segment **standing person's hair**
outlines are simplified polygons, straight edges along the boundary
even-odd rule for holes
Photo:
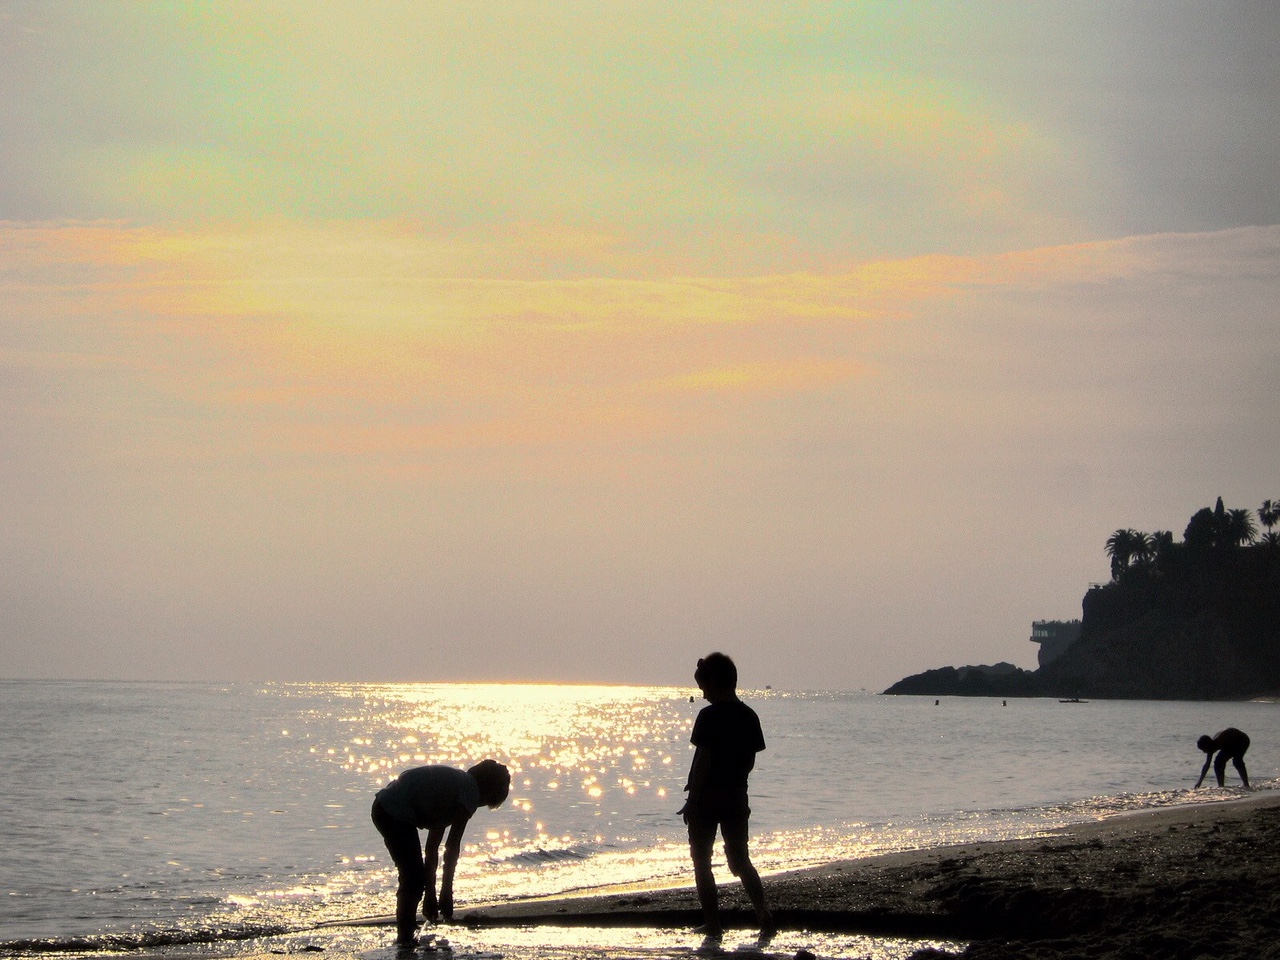
[[[698,661],[694,677],[700,688],[719,690],[734,690],[737,685],[737,669],[732,659],[727,655],[720,652],[713,652]]]

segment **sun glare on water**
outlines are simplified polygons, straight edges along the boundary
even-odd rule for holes
[[[351,734],[343,742],[312,749],[369,781],[370,794],[407,768],[431,763],[465,768],[487,757],[508,765],[512,776],[511,794],[498,812],[480,811],[466,835],[463,855],[475,863],[468,871],[468,889],[475,890],[479,877],[490,896],[503,898],[604,883],[629,882],[654,863],[636,864],[634,854],[611,848],[610,838],[632,832],[629,823],[643,823],[649,832],[670,833],[667,849],[673,874],[682,868],[685,856],[681,824],[672,805],[683,789],[691,724],[696,711],[685,690],[675,688],[497,684],[388,684],[327,687],[356,710],[342,720]]]

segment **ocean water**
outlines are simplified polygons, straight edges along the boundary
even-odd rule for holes
[[[703,704],[686,688],[439,684],[235,684],[0,681],[0,955],[84,954],[119,950],[322,946],[381,956],[393,935],[387,927],[327,925],[394,911],[395,873],[368,815],[374,792],[403,768],[428,762],[465,766],[490,755],[510,765],[512,796],[500,810],[479,810],[469,826],[456,884],[457,906],[590,889],[613,883],[686,884],[691,881],[680,809],[693,719]],[[1228,767],[1228,787],[1191,790],[1203,761],[1195,738],[1232,724],[1252,735],[1248,769],[1255,788],[1280,787],[1280,705],[1111,701],[943,699],[767,690],[741,694],[760,714],[768,745],[752,775],[753,855],[763,874],[844,858],[978,840],[1031,836],[1059,826],[1152,807],[1219,800],[1238,792]],[[680,931],[480,931],[440,928],[459,957],[682,956],[698,944]],[[770,949],[789,956],[801,945],[827,956],[904,956],[916,944],[786,935]]]

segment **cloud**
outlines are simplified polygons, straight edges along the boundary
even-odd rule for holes
[[[865,372],[858,364],[845,361],[819,361],[799,359],[791,362],[771,362],[745,363],[732,366],[707,369],[657,381],[652,384],[653,389],[662,392],[670,391],[693,394],[758,393],[787,393],[803,391],[838,383]]]
[[[395,423],[409,446],[432,434],[455,447],[473,430],[477,443],[568,436],[576,423],[586,435],[680,423],[685,433],[700,415],[681,406],[696,396],[778,397],[851,383],[884,366],[884,344],[917,351],[915,321],[991,296],[1083,297],[1082,288],[1134,283],[1149,286],[1275,279],[1280,228],[1245,229],[1207,235],[1145,237],[976,257],[922,257],[855,265],[840,273],[739,277],[513,279],[439,275],[441,265],[495,264],[484,241],[430,235],[398,223],[165,229],[98,223],[0,227],[0,292],[9,306],[4,355],[9,363],[63,377],[70,368],[116,368],[163,415],[166,402],[213,417],[241,418],[288,433],[307,433],[299,421],[320,421],[388,439],[391,434],[371,423]]]
[[[222,4],[191,9],[153,4],[98,3],[90,10],[53,4],[27,11],[32,33],[12,36],[5,77],[13,101],[0,116],[8,146],[0,158],[0,217],[121,217],[140,222],[259,218],[364,220],[412,216],[444,229],[550,222],[629,233],[656,254],[674,243],[699,275],[801,268],[842,256],[897,255],[925,250],[993,250],[1093,235],[1108,206],[1095,190],[1118,191],[1089,135],[1008,94],[1018,79],[1038,91],[1037,67],[1009,54],[1025,38],[989,28],[1004,10],[984,7],[949,23],[927,5],[899,10],[746,3],[728,17],[720,5],[678,10],[665,3],[627,2],[601,10],[512,3],[490,18],[483,2],[427,12],[413,4],[384,3],[373,13],[344,3]],[[990,63],[1017,66],[1016,78],[950,51],[995,38]],[[1088,75],[1090,46],[1077,43],[1064,56],[1074,86]],[[755,248],[727,242],[747,233],[767,241]]]
[[[401,222],[154,227],[79,222],[0,226],[0,477],[8,603],[42,644],[7,652],[20,674],[56,671],[42,649],[97,675],[136,674],[162,651],[205,636],[219,659],[189,666],[218,676],[259,669],[279,637],[312,650],[306,666],[277,664],[280,675],[382,676],[386,665],[360,663],[351,636],[377,636],[409,657],[424,642],[441,651],[438,676],[466,676],[469,662],[506,662],[515,637],[536,662],[511,674],[552,678],[562,662],[589,663],[602,635],[628,644],[733,643],[787,685],[866,685],[952,660],[1006,658],[1029,618],[1077,613],[1080,586],[1103,574],[1100,542],[1115,527],[1170,528],[1220,492],[1232,504],[1275,497],[1277,348],[1280,227],[1142,237],[973,257],[923,257],[848,264],[842,271],[744,276],[503,276],[498,265],[517,237],[432,232]],[[778,636],[792,636],[826,666],[820,676],[770,656]],[[576,678],[653,679],[585,669]],[[588,260],[597,238],[566,238]]]

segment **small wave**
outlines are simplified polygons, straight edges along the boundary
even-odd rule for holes
[[[588,860],[596,850],[589,846],[580,845],[571,847],[550,849],[540,847],[498,855],[489,858],[490,863],[541,865],[552,863]]]
[[[1171,790],[1125,793],[1097,796],[1039,808],[1046,812],[1066,815],[1072,819],[1095,819],[1172,807],[1219,803],[1224,801],[1246,797],[1254,793],[1276,789],[1277,782],[1266,782],[1255,785],[1252,792],[1233,787],[1201,790],[1180,788]]]
[[[246,940],[280,935],[292,932],[290,927],[276,925],[246,925],[233,928],[182,930],[152,930],[133,933],[105,934],[81,937],[0,941],[0,956],[38,955],[91,952],[107,953]]]
[[[948,819],[963,825],[971,840],[1004,839],[1055,829],[1078,823],[1102,820],[1156,810],[1214,804],[1244,798],[1256,793],[1280,789],[1280,780],[1255,784],[1251,792],[1231,787],[1199,790],[1183,788],[1145,792],[1127,792],[1041,805],[999,808],[962,814]]]

